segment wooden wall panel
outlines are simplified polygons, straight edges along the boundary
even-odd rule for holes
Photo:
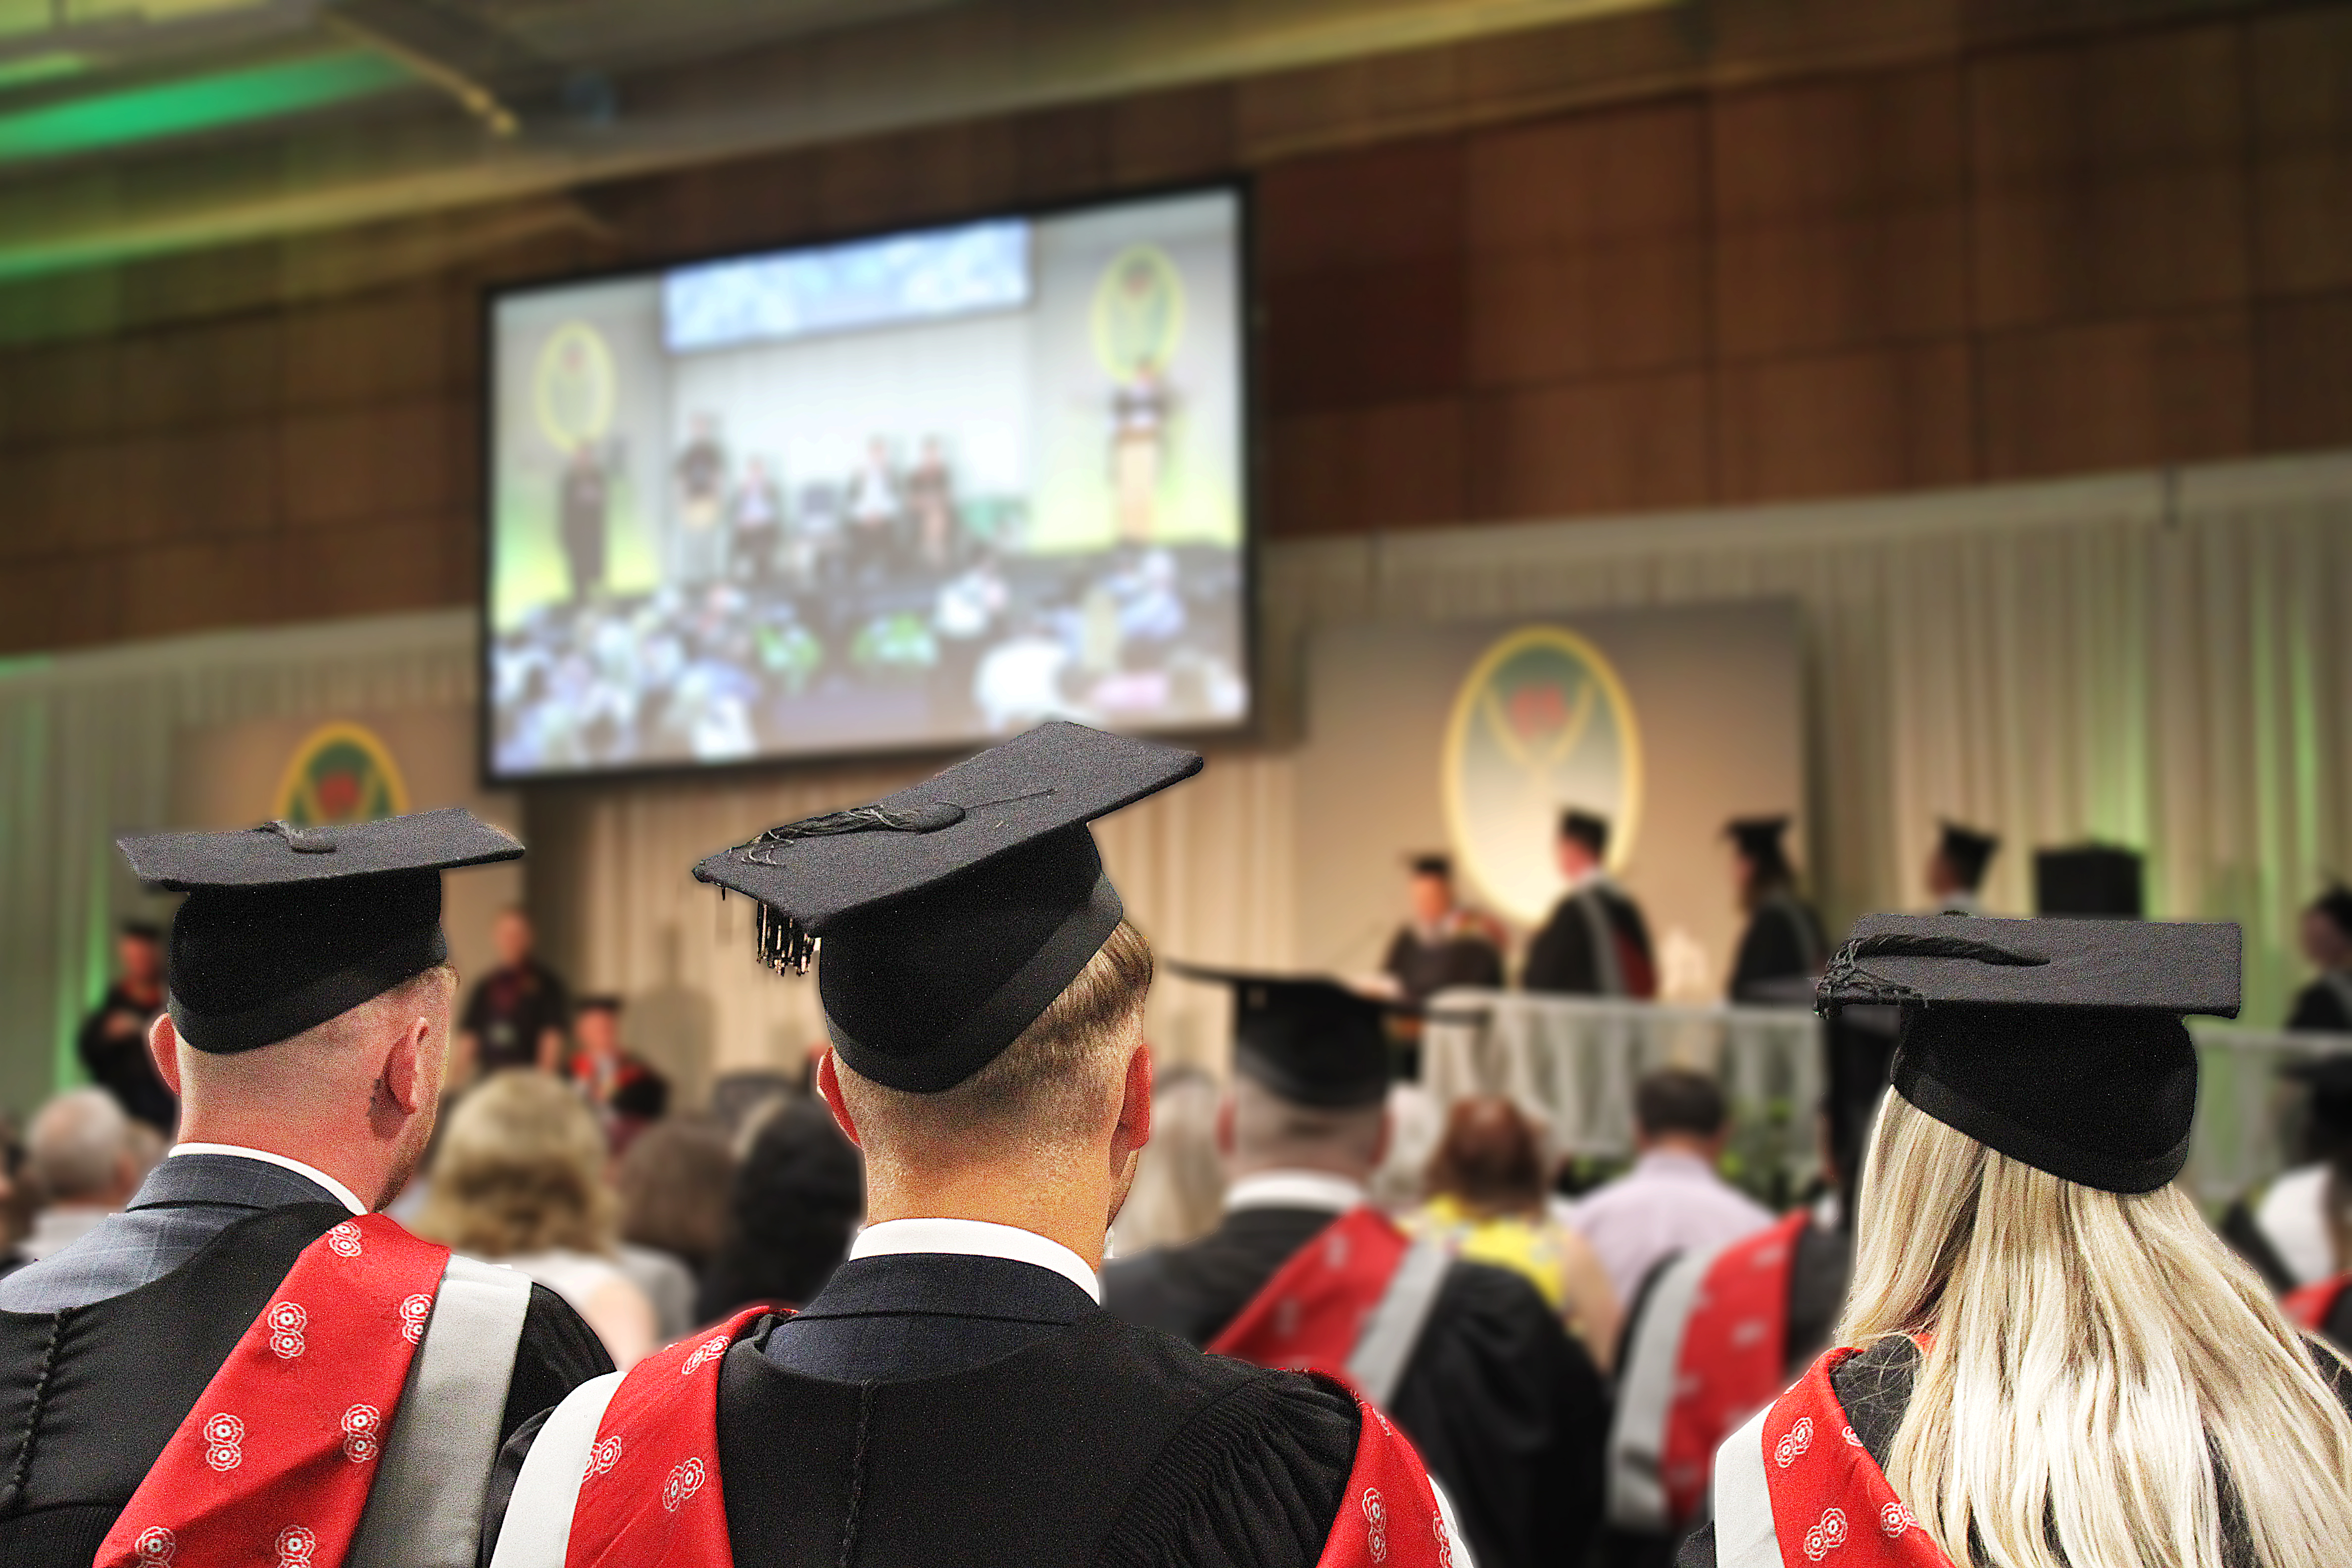
[[[894,133],[468,210],[0,286],[0,651],[467,601],[478,592],[478,297],[486,285],[1240,174],[1255,180],[1258,406],[1266,530],[1292,536],[1864,493],[2352,444],[2352,10],[2272,3],[2178,14],[2122,0],[2073,0],[2064,15],[2017,0],[1728,0],[1248,79]]]

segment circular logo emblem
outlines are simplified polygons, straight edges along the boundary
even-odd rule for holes
[[[617,375],[613,353],[602,334],[586,321],[572,321],[557,327],[543,344],[534,369],[532,389],[534,406],[542,435],[560,451],[569,456],[583,444],[601,439],[610,428],[616,405]]]
[[[405,784],[387,746],[373,731],[357,723],[335,722],[314,731],[297,748],[280,779],[274,815],[299,826],[327,826],[396,816],[409,810]]]
[[[1092,305],[1092,332],[1098,361],[1111,375],[1120,380],[1166,370],[1181,336],[1186,297],[1180,272],[1173,261],[1159,247],[1144,244],[1129,247],[1113,258],[1097,281]]]
[[[1594,812],[1612,822],[1607,861],[1612,868],[1623,864],[1636,838],[1641,805],[1641,752],[1634,715],[1614,668],[1591,643],[1562,627],[1538,626],[1516,630],[1497,641],[1476,661],[1456,695],[1444,748],[1441,787],[1453,848],[1481,894],[1506,915],[1532,925],[1544,920],[1565,888],[1555,851],[1561,813],[1570,807]]]

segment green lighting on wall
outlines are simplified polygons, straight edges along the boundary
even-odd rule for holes
[[[181,80],[125,89],[0,115],[0,160],[59,156],[282,116],[414,84],[415,79],[392,60],[372,53],[352,51],[300,58]]]
[[[35,85],[78,74],[88,68],[89,62],[85,56],[68,51],[51,51],[0,59],[0,91]]]

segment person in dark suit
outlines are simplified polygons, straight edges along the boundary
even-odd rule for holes
[[[1926,870],[1926,882],[1937,910],[1947,914],[1982,914],[1981,888],[1986,872],[2000,846],[1999,837],[1948,820],[1941,823],[1937,846],[1930,855]]]
[[[1828,953],[1817,915],[1797,896],[1795,870],[1783,843],[1790,818],[1776,816],[1733,820],[1725,830],[1734,846],[1737,886],[1740,905],[1748,917],[1727,987],[1735,1003],[1778,1004],[1808,1001]]]
[[[168,1139],[176,1122],[179,1104],[157,1073],[147,1049],[147,1031],[165,1005],[162,931],[150,922],[132,921],[122,924],[117,942],[117,977],[76,1036],[78,1055],[90,1079],[111,1093],[127,1114],[147,1122]]]
[[[278,1394],[280,1418],[322,1401],[327,1428],[362,1407],[338,1392],[326,1298],[281,1301],[284,1282],[325,1248],[348,1262],[408,1239],[373,1215],[404,1185],[429,1138],[448,1047],[454,980],[438,925],[442,868],[520,856],[520,845],[459,810],[339,827],[165,836],[123,841],[134,869],[151,884],[189,892],[171,928],[169,1005],[148,1037],[160,1076],[185,1101],[181,1141],[120,1213],[0,1282],[0,1400],[10,1492],[0,1516],[0,1562],[86,1568],[131,1507],[140,1507],[152,1561],[214,1561],[205,1531],[235,1512],[237,1486],[267,1488],[273,1507],[301,1510],[318,1476],[238,1466],[236,1443],[211,1454],[215,1496],[180,1517],[146,1483],[188,1444],[191,1412],[240,1408],[217,1392],[266,1308],[277,1357],[313,1356]],[[354,1560],[425,1563],[463,1552],[500,1442],[610,1363],[585,1326],[558,1298],[486,1265],[449,1258],[432,1293],[369,1301],[365,1272],[339,1295],[369,1302],[368,1334],[413,1332],[412,1382],[392,1406],[368,1405],[373,1485]],[[264,1416],[248,1405],[245,1435],[263,1443]]]
[[[1439,853],[1415,857],[1411,864],[1411,920],[1397,931],[1383,959],[1382,971],[1395,982],[1402,998],[1416,1004],[1450,986],[1498,987],[1504,979],[1502,955],[1490,921],[1457,903],[1450,858]]]
[[[2302,912],[2299,933],[2303,951],[2319,971],[2315,978],[2299,992],[2285,1026],[2288,1030],[2352,1034],[2352,888],[2336,883]]]
[[[1534,992],[1650,998],[1657,994],[1656,965],[1641,907],[1607,875],[1604,863],[1612,827],[1605,817],[1573,808],[1563,815],[1556,853],[1569,889],[1530,945],[1521,976],[1522,988]]]
[[[1087,822],[1190,776],[1201,764],[1192,752],[1050,722],[880,803],[779,827],[703,861],[696,874],[758,900],[759,952],[785,968],[823,952],[817,982],[832,1041],[817,1085],[842,1130],[866,1155],[867,1224],[831,1278],[790,1318],[756,1310],[567,1399],[529,1444],[487,1529],[494,1568],[673,1561],[677,1541],[742,1567],[804,1562],[1273,1564],[1360,1562],[1368,1517],[1382,1560],[1434,1564],[1449,1542],[1440,1503],[1408,1447],[1338,1383],[1251,1367],[1124,1324],[1100,1308],[1097,1265],[1150,1130],[1150,1063],[1141,1029],[1153,959],[1104,872]],[[1388,1477],[1365,1495],[1367,1463]]]
[[[1485,1568],[1577,1561],[1599,1518],[1608,1403],[1594,1363],[1528,1279],[1506,1268],[1452,1260],[1428,1243],[1424,1268],[1391,1223],[1369,1206],[1365,1185],[1385,1154],[1387,1063],[1378,1005],[1324,981],[1225,974],[1235,992],[1235,1080],[1219,1118],[1219,1140],[1233,1176],[1221,1225],[1201,1241],[1116,1261],[1106,1270],[1105,1304],[1127,1321],[1175,1334],[1219,1352],[1290,1363],[1298,1346],[1322,1340],[1339,1345],[1357,1383],[1394,1418],[1457,1504],[1477,1563]],[[1394,1261],[1352,1291],[1317,1288],[1298,1271],[1339,1252],[1360,1259],[1379,1250]],[[1385,1320],[1418,1323],[1386,1352],[1371,1325]],[[1320,1325],[1312,1300],[1337,1321]]]

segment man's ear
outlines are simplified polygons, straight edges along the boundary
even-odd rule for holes
[[[835,1053],[828,1048],[818,1061],[816,1072],[817,1086],[837,1125],[853,1145],[863,1146],[852,1115],[846,1104],[837,1075]]]
[[[379,1079],[386,1095],[404,1116],[413,1116],[432,1099],[423,1047],[431,1031],[430,1020],[419,1015],[411,1018],[391,1045],[385,1056]]]
[[[149,1053],[160,1077],[176,1099],[184,1096],[177,1054],[178,1039],[174,1025],[168,1011],[158,1016],[149,1029],[147,1043]]]
[[[1128,1152],[1140,1151],[1148,1142],[1151,1133],[1153,1068],[1148,1046],[1138,1043],[1127,1065],[1112,1144],[1113,1161],[1123,1162]]]

